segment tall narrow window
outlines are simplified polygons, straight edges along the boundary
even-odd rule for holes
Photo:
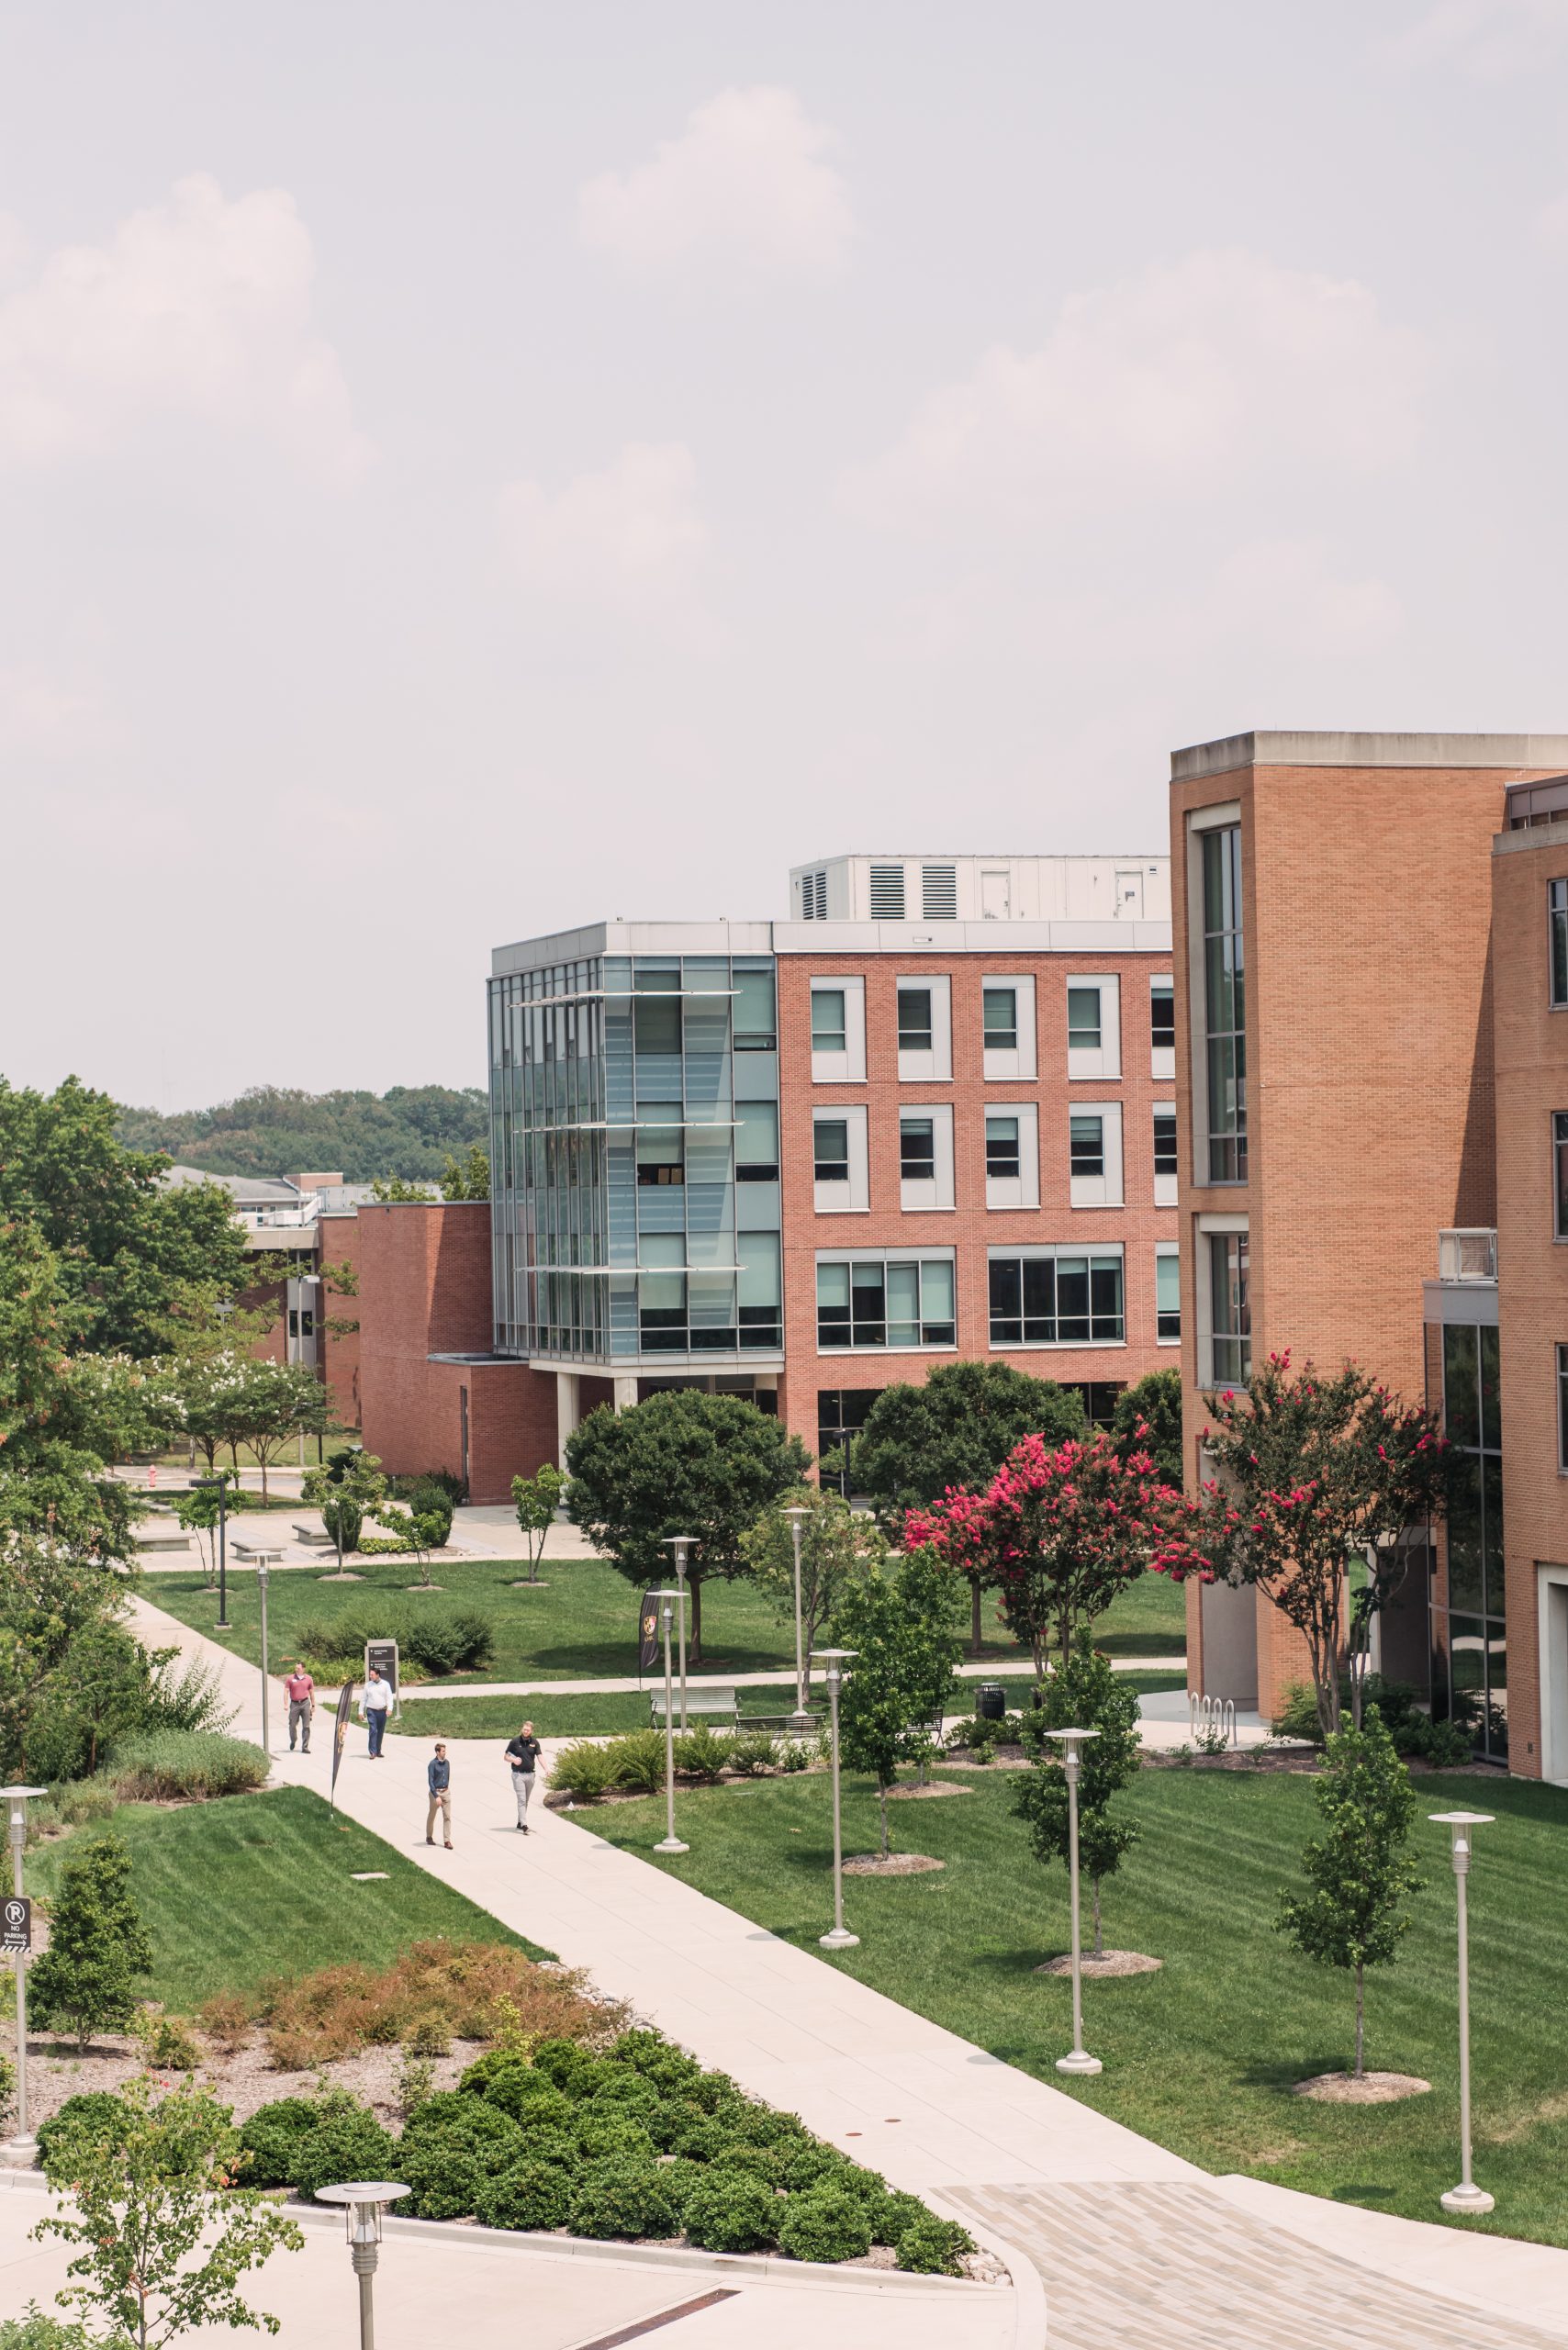
[[[849,1181],[849,1151],[847,1121],[819,1118],[813,1120],[814,1162],[814,1181],[818,1183],[832,1182],[847,1184]]]
[[[1215,1387],[1234,1387],[1245,1384],[1250,1374],[1250,1329],[1249,1287],[1249,1236],[1245,1233],[1209,1234],[1213,1378]]]
[[[1157,1252],[1157,1338],[1166,1342],[1179,1340],[1181,1336],[1180,1269],[1179,1254],[1174,1248]]]
[[[1556,1348],[1558,1407],[1559,1457],[1559,1469],[1568,1473],[1568,1346],[1558,1345]]]
[[[998,1113],[987,1112],[985,1124],[986,1172],[989,1180],[1018,1180],[1021,1173],[1020,1121],[1016,1113]]]
[[[778,1181],[778,1110],[776,1102],[749,1102],[738,1104],[735,1140],[735,1170],[738,1182],[770,1182]]]
[[[935,1122],[931,1117],[904,1114],[900,1119],[901,1177],[903,1181],[935,1181]]]
[[[1017,992],[1013,987],[986,987],[983,990],[983,1027],[985,1049],[1014,1051],[1018,1046]]]
[[[1553,1152],[1554,1236],[1557,1239],[1568,1240],[1568,1113],[1555,1113],[1552,1119]]]
[[[1156,1109],[1153,1114],[1154,1170],[1157,1177],[1163,1175],[1175,1176],[1178,1172],[1178,1162],[1175,1111]]]
[[[1557,879],[1549,883],[1550,1000],[1553,1007],[1568,1006],[1568,880]]]
[[[930,1052],[933,1048],[932,990],[928,987],[901,984],[897,989],[898,1045],[900,1051]]]
[[[1105,1171],[1103,1116],[1096,1114],[1073,1114],[1070,1120],[1070,1175],[1080,1177],[1103,1177]]]
[[[1102,1044],[1102,1020],[1101,993],[1098,987],[1080,988],[1070,987],[1068,992],[1068,1038],[1070,1050],[1100,1050]]]
[[[1175,1016],[1173,985],[1169,980],[1152,983],[1150,999],[1151,1015],[1151,1048],[1154,1053],[1173,1052],[1175,1042]]]
[[[846,1046],[846,992],[842,990],[817,987],[812,990],[812,1046],[813,1053],[845,1053]]]
[[[771,1051],[777,1048],[777,1026],[774,976],[772,972],[737,968],[734,975],[733,1041],[736,1051]]]
[[[1202,834],[1204,1012],[1208,1126],[1208,1180],[1212,1182],[1245,1182],[1248,1173],[1244,966],[1240,872],[1240,827],[1232,825]]]

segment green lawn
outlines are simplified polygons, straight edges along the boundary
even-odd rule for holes
[[[453,1676],[454,1683],[629,1676],[635,1673],[636,1588],[607,1563],[598,1560],[546,1560],[540,1587],[515,1587],[527,1568],[516,1561],[441,1561],[431,1571],[442,1591],[428,1599],[431,1606],[481,1605],[496,1624],[496,1648],[491,1664],[481,1673]],[[778,1620],[759,1593],[745,1582],[715,1582],[703,1591],[704,1671],[717,1675],[793,1664],[793,1629]],[[419,1572],[409,1559],[363,1562],[359,1583],[324,1582],[329,1566],[275,1572],[270,1582],[269,1628],[274,1663],[293,1655],[291,1630],[302,1618],[360,1610],[380,1592],[409,1593]],[[149,1600],[253,1662],[259,1662],[259,1622],[254,1570],[230,1568],[230,1632],[216,1632],[217,1596],[194,1574],[146,1572],[141,1585]],[[1098,1626],[1096,1637],[1112,1655],[1182,1655],[1185,1639],[1182,1593],[1161,1576],[1147,1575],[1120,1596]],[[988,1611],[991,1639],[985,1651],[1001,1665],[1018,1666],[1021,1652]]]
[[[222,1990],[249,1992],[270,1975],[292,1976],[345,1960],[384,1965],[414,1941],[438,1936],[505,1942],[547,1955],[369,1831],[339,1815],[309,1789],[292,1787],[184,1807],[127,1805],[109,1820],[35,1850],[26,1863],[28,1892],[49,1898],[68,1854],[110,1828],[132,1854],[134,1893],[151,1937],[156,1964],[148,1993],[185,2014]],[[355,1883],[354,1872],[386,1870],[386,1882]]]
[[[1426,1813],[1462,1806],[1496,1814],[1496,1825],[1478,1830],[1471,1897],[1476,2177],[1498,2199],[1493,2219],[1462,2223],[1568,2245],[1568,1938],[1562,1932],[1568,1886],[1568,1796],[1553,1789],[1463,1774],[1421,1776],[1415,1848],[1426,1879],[1398,1964],[1368,1977],[1368,2065],[1430,2078],[1434,2093],[1398,2105],[1356,2109],[1321,2105],[1290,2095],[1294,2081],[1346,2065],[1353,2050],[1350,1978],[1299,1959],[1271,1928],[1281,1890],[1316,1819],[1306,1776],[1149,1770],[1123,1800],[1143,1832],[1106,1897],[1106,1942],[1162,1957],[1159,1975],[1085,1984],[1085,2044],[1105,2061],[1104,2075],[1068,2090],[1212,2172],[1241,2171],[1345,2201],[1438,2222],[1439,2194],[1458,2179],[1454,1891],[1446,1831],[1428,1825]],[[966,1774],[969,1798],[893,1806],[894,1845],[944,1858],[943,1874],[846,1883],[846,1915],[862,1946],[832,1961],[921,2013],[1058,2087],[1054,2060],[1070,2045],[1070,1985],[1031,1971],[1068,1942],[1065,1872],[1034,1861],[1004,1779]],[[651,1853],[664,1819],[656,1800],[576,1812],[576,1820],[808,1949],[831,1920],[829,1781],[821,1774],[678,1795],[678,1832],[691,1843],[690,1856],[665,1863]],[[845,1800],[846,1850],[874,1849],[876,1803],[866,1782],[849,1781]]]

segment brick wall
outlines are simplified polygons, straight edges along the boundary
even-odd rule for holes
[[[1002,942],[995,954],[782,956],[778,963],[780,1091],[786,1373],[780,1387],[780,1414],[814,1452],[819,1389],[870,1389],[924,1379],[932,1365],[961,1356],[990,1360],[987,1248],[1007,1243],[1123,1246],[1126,1345],[997,1350],[996,1357],[1043,1379],[1132,1382],[1151,1370],[1175,1366],[1177,1348],[1156,1342],[1155,1241],[1176,1238],[1176,1211],[1153,1205],[1152,1104],[1176,1099],[1172,1080],[1150,1076],[1149,977],[1170,968],[1162,952],[1025,953]],[[932,1353],[876,1350],[818,1353],[814,1254],[820,1249],[924,1246],[956,1251],[958,1348]],[[812,1112],[863,1104],[868,1108],[870,1213],[817,1215],[813,1202]],[[813,1085],[811,1070],[811,981],[841,975],[865,978],[867,1082]],[[1069,1105],[1114,1100],[1123,1103],[1124,1206],[1074,1210],[1069,1201]],[[899,1105],[953,1104],[955,1208],[908,1213],[900,1205]],[[986,1209],[983,1113],[1016,1101],[1037,1104],[1042,1172],[1038,1209]],[[929,975],[951,979],[952,1080],[898,1080],[896,981]],[[1078,973],[1120,979],[1123,1074],[1119,1079],[1067,1079],[1067,988]],[[986,1080],[982,1076],[982,988],[987,977],[1034,977],[1037,1078]]]

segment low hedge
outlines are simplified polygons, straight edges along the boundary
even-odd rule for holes
[[[962,2275],[961,2255],[975,2251],[974,2238],[962,2226],[927,2213],[906,2231],[896,2244],[897,2267],[911,2273],[955,2276]]]
[[[778,2244],[792,2257],[814,2262],[837,2263],[864,2256],[870,2249],[874,2235],[864,2199],[841,2189],[823,2187],[786,2199],[778,2232]]]
[[[399,2158],[399,2147],[372,2112],[341,2091],[321,2098],[286,2098],[257,2109],[241,2128],[241,2149],[250,2157],[241,2177],[247,2187],[292,2188],[304,2196],[313,2196],[319,2187],[357,2179],[394,2178],[399,2175],[390,2166]]]
[[[123,2121],[123,2107],[117,2094],[107,2091],[89,2091],[77,2094],[64,2100],[57,2111],[39,2125],[37,2132],[39,2166],[47,2170],[51,2147],[66,2133],[82,2128],[114,2132]]]
[[[269,1759],[257,1745],[216,1732],[167,1729],[129,1740],[116,1751],[111,1770],[119,1796],[125,1800],[165,1800],[178,1796],[209,1798],[255,1790],[270,1774]]]
[[[585,2165],[569,2188],[566,2223],[574,2234],[597,2239],[666,2237],[678,2233],[681,2219],[660,2168],[651,2163],[614,2158]]]
[[[566,2225],[571,2192],[570,2177],[564,2169],[547,2162],[528,2158],[502,2174],[483,2183],[476,2205],[476,2216],[487,2226],[525,2231],[550,2231]]]
[[[485,1668],[494,1656],[494,1632],[490,1619],[477,1609],[460,1607],[412,1607],[405,1601],[384,1601],[372,1605],[363,1602],[330,1617],[307,1617],[295,1629],[294,1645],[313,1666],[348,1670],[361,1663],[366,1640],[397,1639],[403,1666],[434,1677]]]
[[[682,2214],[686,2233],[693,2244],[722,2253],[746,2253],[767,2249],[778,2241],[786,2203],[767,2182],[745,2170],[714,2167],[686,2199]]]

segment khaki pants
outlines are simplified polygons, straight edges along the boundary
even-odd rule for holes
[[[426,1834],[427,1841],[432,1841],[438,1808],[442,1818],[444,1842],[451,1845],[451,1796],[450,1789],[431,1793],[427,1813]]]

